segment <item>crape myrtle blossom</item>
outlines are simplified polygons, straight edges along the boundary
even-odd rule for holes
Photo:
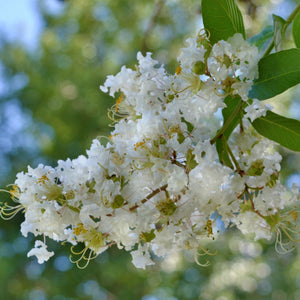
[[[47,237],[59,242],[71,244],[71,261],[84,268],[89,261],[113,245],[131,252],[133,264],[140,269],[152,264],[154,256],[164,257],[173,251],[192,250],[198,263],[206,265],[207,261],[199,256],[216,254],[204,247],[206,241],[216,239],[219,233],[217,219],[222,220],[224,227],[235,226],[245,234],[251,234],[255,239],[276,237],[276,250],[289,251],[297,238],[297,225],[298,213],[295,207],[299,198],[299,188],[289,190],[279,182],[281,156],[276,151],[272,142],[260,136],[252,129],[250,122],[265,114],[269,107],[254,99],[249,99],[247,95],[258,72],[258,49],[246,43],[241,34],[237,34],[225,41],[220,41],[212,46],[205,35],[201,33],[195,38],[188,38],[186,47],[181,49],[175,74],[168,74],[162,65],[152,58],[150,53],[137,55],[138,64],[134,70],[123,67],[116,76],[108,76],[101,90],[116,98],[116,103],[108,112],[115,125],[106,145],[95,139],[86,155],[73,160],[59,161],[56,168],[40,165],[34,169],[28,167],[28,173],[19,173],[10,193],[17,206],[3,204],[1,212],[3,218],[8,219],[23,210],[25,219],[21,226],[21,233],[26,236],[30,233],[46,241]],[[225,101],[241,101],[240,123],[225,143],[229,154],[230,163],[225,163],[219,156],[215,144],[221,137],[222,126],[216,117],[216,111],[226,107]],[[54,254],[48,251],[45,243],[37,239],[35,247],[27,255],[35,255],[41,264]]]

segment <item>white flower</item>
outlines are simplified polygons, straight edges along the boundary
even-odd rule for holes
[[[151,260],[149,252],[147,248],[142,246],[139,246],[138,250],[134,251],[131,251],[132,259],[132,263],[136,266],[134,267],[145,269],[147,265],[152,265],[155,263]]]
[[[237,216],[236,223],[238,229],[244,234],[253,234],[255,238],[255,240],[258,240],[264,238],[268,240],[270,240],[272,236],[272,232],[270,227],[265,220],[253,212],[249,211],[248,211],[244,213],[241,213]]]
[[[188,180],[186,173],[184,169],[176,166],[174,166],[173,169],[173,171],[170,170],[169,175],[168,182],[167,180],[168,185],[168,189],[170,192],[179,193],[187,184],[187,178]]]
[[[262,116],[265,116],[267,112],[267,111],[272,109],[272,106],[268,105],[264,105],[259,101],[257,99],[253,99],[253,103],[249,105],[245,108],[245,111],[246,113],[244,117],[245,119],[249,118],[251,121],[252,122],[256,119]]]
[[[35,245],[33,249],[32,249],[28,252],[27,257],[34,256],[36,256],[38,260],[38,263],[41,264],[48,260],[48,259],[54,255],[54,253],[53,251],[49,252],[47,249],[47,245],[45,245],[42,241],[38,240],[36,242],[35,240]]]
[[[101,215],[101,208],[96,204],[86,204],[80,211],[79,217],[81,222],[86,225],[88,226],[95,227],[97,226],[97,224],[94,220],[93,222],[93,218],[99,218]]]
[[[178,57],[178,60],[183,67],[186,68],[191,69],[196,62],[199,61],[204,61],[204,55],[206,51],[204,47],[201,45],[202,46],[197,46],[197,42],[195,38],[188,38],[186,41],[187,47],[181,49],[181,52]]]

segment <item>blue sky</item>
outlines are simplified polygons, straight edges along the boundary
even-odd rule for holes
[[[0,0],[0,34],[4,33],[11,41],[19,41],[25,44],[29,49],[37,46],[38,37],[43,25],[43,22],[36,9],[39,0],[13,0],[9,1],[5,0]],[[57,0],[42,0],[43,4],[46,5],[50,12],[57,13],[62,10],[63,4]]]
[[[0,6],[0,30],[11,40],[17,40],[22,42],[26,44],[29,48],[36,46],[37,38],[42,26],[42,21],[36,11],[35,7],[37,0],[18,0],[8,1],[2,0]]]

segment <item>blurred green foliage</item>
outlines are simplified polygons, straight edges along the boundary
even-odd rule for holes
[[[17,43],[9,43],[3,36],[0,42],[1,71],[6,90],[0,97],[0,161],[2,165],[0,172],[0,181],[3,186],[13,181],[16,173],[30,164],[35,166],[39,163],[55,164],[58,159],[75,158],[88,148],[93,138],[109,134],[109,120],[106,114],[107,108],[113,105],[113,100],[99,91],[99,85],[103,83],[107,75],[117,73],[122,65],[134,67],[137,51],[150,52],[172,72],[176,66],[176,56],[186,36],[194,34],[200,29],[201,19],[200,0],[139,1],[111,0],[76,0],[61,2],[61,13],[52,14],[42,0],[38,2],[37,9],[44,22],[38,48],[30,51]],[[272,244],[242,241],[239,233],[234,230],[228,232],[210,246],[219,252],[212,260],[211,266],[203,268],[196,265],[193,258],[175,255],[163,262],[157,260],[157,265],[144,271],[135,269],[130,260],[130,255],[113,248],[101,255],[84,270],[79,270],[68,261],[69,246],[60,247],[54,243],[49,245],[58,255],[44,265],[37,264],[36,259],[26,259],[26,253],[32,246],[31,239],[22,238],[18,230],[22,215],[8,222],[0,221],[0,299],[60,300],[67,299],[119,299],[124,300],[141,299],[145,300],[206,299],[230,300],[241,299],[267,299],[280,300],[300,298],[300,257],[297,251],[283,256],[276,255]],[[240,0],[239,4],[243,12],[248,36],[259,32],[265,24],[267,11],[271,4],[269,0]],[[294,155],[286,151],[284,163],[286,178],[297,166]],[[7,195],[1,193],[1,201],[5,201]]]

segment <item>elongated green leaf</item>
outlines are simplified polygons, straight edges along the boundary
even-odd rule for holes
[[[261,117],[255,120],[252,124],[257,131],[258,132],[265,137],[278,143],[285,147],[294,151],[300,151],[300,121],[293,119],[284,117],[275,113],[268,111],[265,117]]]
[[[251,44],[256,46],[259,50],[259,51],[263,49],[267,41],[271,39],[273,37],[274,31],[273,26],[269,25],[270,26],[267,26],[258,34],[254,36],[247,40],[251,43]]]
[[[249,98],[256,98],[260,100],[268,99],[277,95],[283,92],[289,88],[299,83],[300,83],[300,49],[296,48],[281,51],[267,56],[263,58],[259,61],[259,78],[255,81],[253,86],[249,93]]]
[[[245,39],[246,38],[244,25],[242,15],[234,0],[202,0],[202,12],[204,27],[209,31],[210,35],[210,40],[213,44],[220,40],[226,40],[230,37],[236,33],[241,33]]]
[[[274,46],[276,51],[280,51],[281,49],[282,42],[284,39],[286,27],[285,28],[286,22],[283,18],[282,18],[279,16],[273,14],[274,32]]]
[[[237,96],[233,98],[231,95],[225,98],[224,102],[227,106],[222,110],[223,120],[223,128],[227,128],[222,132],[222,134],[216,141],[216,147],[218,154],[220,162],[229,167],[233,168],[231,160],[228,153],[226,141],[228,140],[232,132],[239,123],[240,113],[242,113],[243,102],[240,97]]]
[[[223,120],[224,120],[223,124],[226,124],[226,122],[229,122],[229,124],[225,131],[224,131],[223,135],[228,139],[232,132],[238,124],[239,122],[240,115],[242,108],[244,102],[243,102],[239,96],[234,97],[234,98],[230,95],[225,98],[224,102],[226,105],[226,107],[222,109]]]
[[[293,33],[293,37],[297,48],[300,48],[300,11],[295,18],[293,22],[293,30],[292,28]]]
[[[223,164],[233,169],[234,167],[229,156],[228,152],[227,147],[222,138],[221,138],[216,141],[216,148],[218,153],[219,161]]]

